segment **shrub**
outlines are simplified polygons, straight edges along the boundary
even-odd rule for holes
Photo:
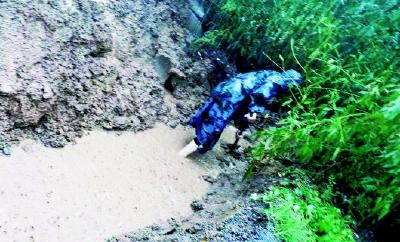
[[[400,10],[398,1],[368,0],[359,1],[351,0],[304,1],[300,0],[221,0],[219,7],[219,20],[214,21],[214,26],[198,43],[226,49],[232,55],[252,63],[257,67],[274,64],[279,69],[295,68],[302,71],[305,79],[303,87],[295,90],[282,101],[282,107],[288,109],[287,116],[280,121],[276,127],[267,128],[258,134],[258,144],[253,150],[254,160],[260,160],[266,156],[277,157],[293,157],[305,168],[312,172],[317,181],[324,181],[331,175],[337,183],[336,188],[347,193],[342,202],[361,221],[373,222],[386,216],[392,207],[400,204],[400,58]]]

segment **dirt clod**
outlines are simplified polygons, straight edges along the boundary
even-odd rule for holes
[[[196,212],[204,209],[204,205],[201,201],[197,200],[194,200],[191,204],[191,206],[192,210]]]

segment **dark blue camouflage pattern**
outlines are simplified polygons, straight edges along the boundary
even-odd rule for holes
[[[264,113],[270,102],[280,94],[286,91],[290,83],[298,86],[301,82],[301,75],[297,72],[293,70],[285,71],[281,73],[274,71],[262,70],[264,71],[253,72],[241,74],[222,82],[213,90],[209,99],[197,113],[190,119],[189,124],[195,128],[196,134],[195,140],[198,146],[198,152],[204,153],[212,149],[219,139],[222,132],[228,123],[233,120],[235,124],[239,129],[243,130],[248,127],[248,120],[243,116],[248,113]]]

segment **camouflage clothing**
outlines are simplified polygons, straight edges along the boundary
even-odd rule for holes
[[[248,113],[261,113],[265,112],[269,102],[275,97],[286,90],[289,83],[300,84],[301,77],[299,73],[292,70],[284,72],[280,73],[273,71],[262,71],[240,74],[219,84],[213,91],[210,98],[197,113],[190,119],[189,124],[196,129],[196,136],[195,141],[198,146],[198,152],[204,153],[212,149],[220,137],[223,130],[232,119],[239,129],[243,130],[248,127],[248,120],[243,116]]]

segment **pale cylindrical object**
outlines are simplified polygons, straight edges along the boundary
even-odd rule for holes
[[[197,145],[194,140],[193,140],[182,149],[179,151],[178,155],[181,157],[185,157],[196,151],[198,147],[197,146]]]

